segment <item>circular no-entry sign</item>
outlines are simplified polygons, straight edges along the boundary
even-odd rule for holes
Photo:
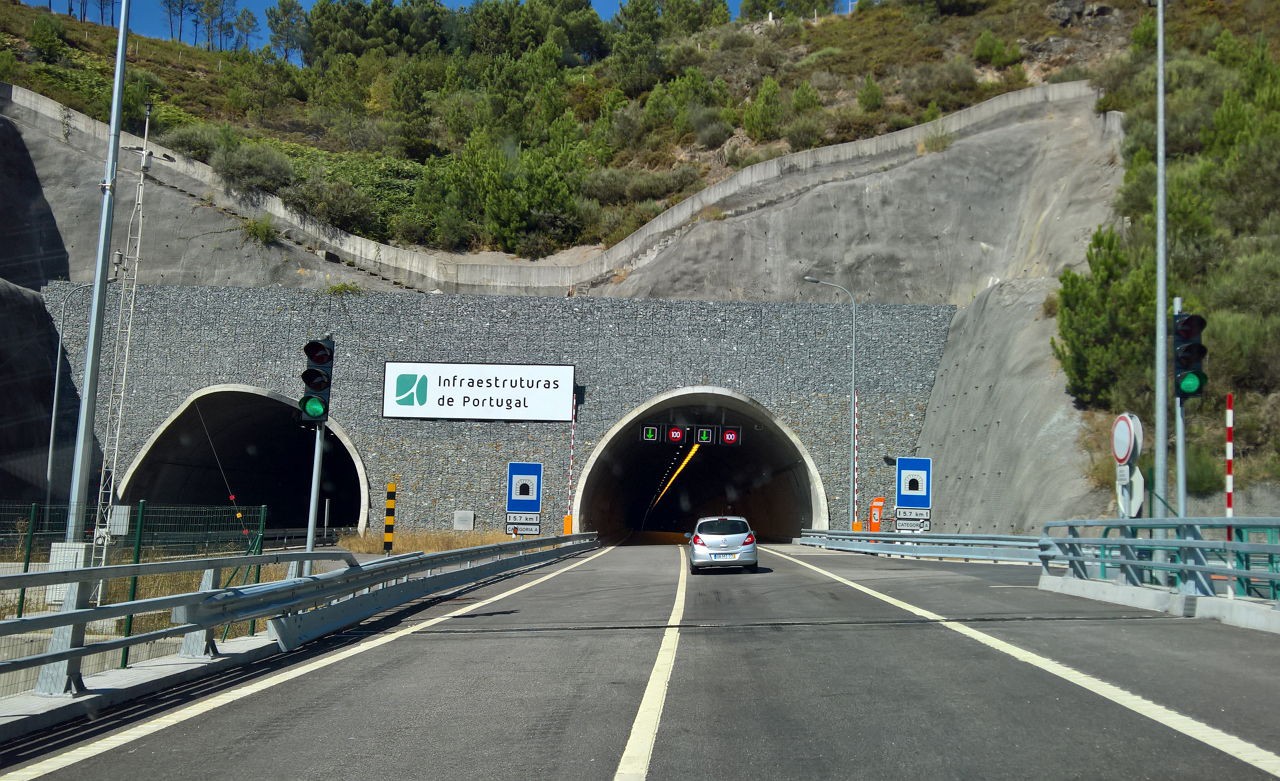
[[[1112,425],[1112,448],[1113,456],[1118,464],[1124,465],[1136,461],[1140,453],[1142,436],[1142,429],[1140,421],[1134,414],[1125,412],[1118,416]]]

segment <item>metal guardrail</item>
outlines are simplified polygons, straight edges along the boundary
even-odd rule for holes
[[[556,537],[542,537],[431,554],[411,553],[360,564],[354,555],[343,551],[282,553],[88,568],[0,576],[0,593],[60,585],[68,590],[63,610],[0,621],[0,637],[31,636],[53,629],[46,651],[0,661],[0,674],[41,667],[35,690],[42,695],[84,690],[79,664],[82,658],[168,637],[183,636],[181,656],[198,657],[215,655],[214,628],[235,622],[265,618],[282,650],[288,650],[412,599],[598,546],[595,533]],[[111,579],[203,571],[203,582],[198,591],[128,601],[97,607],[74,608],[73,590]],[[123,617],[171,610],[170,627],[135,635],[85,642],[86,628]],[[223,569],[290,563],[290,573],[284,580],[219,589]],[[325,560],[346,562],[346,568],[311,576],[296,577],[299,563]]]
[[[1195,518],[1070,520],[1046,523],[1042,537],[1007,535],[871,533],[803,529],[799,544],[877,555],[987,561],[1040,562],[1046,571],[1057,564],[1066,567],[1066,577],[1107,581],[1117,577],[1128,586],[1173,586],[1185,594],[1214,597],[1222,588],[1234,594],[1276,602],[1280,610],[1280,518],[1199,517]],[[1205,539],[1204,532],[1211,529],[1225,539]],[[1260,537],[1266,542],[1250,541]]]
[[[1073,520],[1047,523],[1044,528],[1042,560],[1046,567],[1053,562],[1067,565],[1069,577],[1108,581],[1116,572],[1127,586],[1172,585],[1184,593],[1200,596],[1216,596],[1218,582],[1235,595],[1248,596],[1274,601],[1280,598],[1280,518],[1245,518],[1201,517],[1194,518]],[[1220,530],[1223,539],[1204,539],[1204,530]],[[1253,537],[1262,537],[1267,542],[1249,542]]]
[[[1028,536],[849,532],[807,529],[802,531],[798,544],[877,555],[888,555],[918,558],[933,558],[1032,563],[1040,560],[1039,538]]]

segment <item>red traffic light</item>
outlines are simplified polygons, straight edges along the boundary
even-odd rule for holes
[[[333,349],[332,342],[327,340],[311,340],[303,348],[304,353],[311,363],[323,365],[331,363],[333,359]]]
[[[1207,324],[1206,318],[1197,314],[1175,316],[1175,322],[1174,335],[1177,340],[1186,341],[1197,339],[1201,335]]]

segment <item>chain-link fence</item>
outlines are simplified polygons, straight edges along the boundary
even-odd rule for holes
[[[67,506],[43,507],[37,504],[0,503],[0,574],[33,573],[77,567],[140,563],[170,559],[261,553],[268,508],[204,507],[156,507],[141,503],[115,513],[109,524],[86,523],[82,539],[68,543]],[[103,605],[196,591],[201,587],[201,571],[109,579],[93,584],[90,596],[92,605]],[[0,591],[0,619],[28,617],[61,610],[67,589],[66,584]],[[170,626],[168,609],[93,623],[85,628],[94,642],[138,635]],[[182,638],[166,638],[142,645],[86,657],[81,665],[85,674],[177,652]],[[12,660],[46,651],[52,631],[36,631],[0,639],[0,658]],[[0,697],[32,690],[38,668],[0,674]],[[264,575],[260,566],[224,573],[223,586],[260,582]],[[255,633],[260,627],[251,623],[224,627],[218,636],[225,637]],[[269,580],[285,576],[282,571],[264,573]]]

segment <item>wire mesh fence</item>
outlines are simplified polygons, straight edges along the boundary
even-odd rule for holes
[[[82,567],[141,563],[182,558],[261,553],[268,508],[204,507],[154,507],[142,503],[114,516],[110,526],[88,522],[80,539],[68,541],[67,506],[42,507],[36,504],[0,503],[0,574],[31,573]],[[201,586],[201,570],[149,576],[116,578],[91,584],[90,605],[99,606],[197,591]],[[69,586],[60,584],[0,591],[0,619],[6,620],[61,611]],[[171,626],[168,609],[91,623],[85,627],[87,643],[139,635]],[[177,636],[83,658],[82,671],[87,674],[177,652],[183,640]],[[0,637],[0,658],[10,661],[46,651],[53,629]],[[240,585],[285,577],[285,568],[249,567],[223,573],[222,586]],[[33,689],[39,668],[0,674],[0,698]],[[223,638],[251,634],[262,628],[254,622],[220,628],[217,636]]]

